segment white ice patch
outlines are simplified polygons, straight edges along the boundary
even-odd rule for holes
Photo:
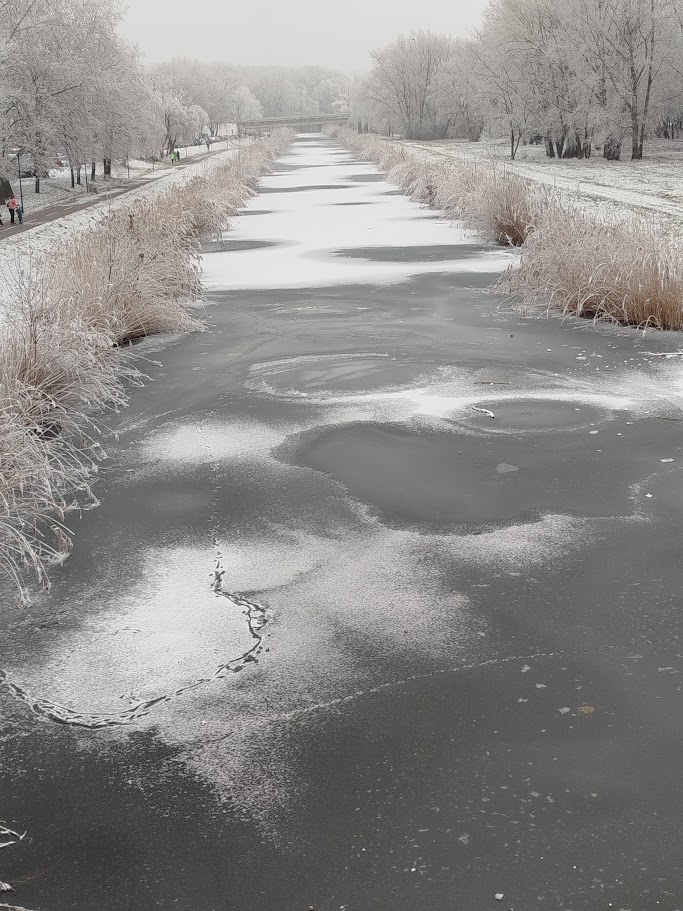
[[[565,402],[582,402],[608,411],[617,410],[626,410],[634,406],[634,402],[623,396],[597,392],[592,393],[572,388],[553,388],[540,390],[477,393],[479,394],[448,395],[435,388],[419,388],[384,392],[372,393],[355,397],[355,403],[387,402],[392,400],[406,405],[408,415],[448,418],[467,413],[475,404],[483,402],[490,404],[519,401],[519,403],[552,401]],[[487,432],[496,432],[496,425],[487,423],[486,428]]]
[[[169,694],[202,678],[210,678],[223,663],[244,653],[254,645],[246,618],[239,608],[212,588],[213,552],[209,547],[203,550],[179,547],[166,549],[150,548],[144,557],[140,579],[114,595],[91,616],[87,616],[88,604],[80,605],[84,618],[78,627],[52,639],[49,651],[40,661],[13,665],[10,655],[3,659],[3,666],[12,680],[36,699],[46,699],[73,712],[115,714],[124,712],[138,702]]]
[[[203,258],[204,280],[209,290],[319,287],[352,284],[381,284],[397,282],[418,274],[452,272],[499,273],[511,263],[511,253],[496,248],[474,257],[468,254],[467,247],[472,241],[462,228],[434,219],[422,208],[399,195],[385,195],[396,188],[383,181],[361,182],[353,177],[376,173],[372,167],[354,162],[330,163],[328,148],[312,144],[298,147],[282,161],[303,169],[267,176],[260,185],[267,191],[250,202],[247,209],[267,209],[268,217],[254,216],[235,219],[226,240],[265,241],[276,245],[257,249],[207,253]],[[343,255],[343,251],[352,252],[369,248],[407,248],[405,261],[375,261],[368,250],[368,258]],[[464,255],[434,262],[423,260],[418,250],[444,246],[462,246]],[[417,261],[410,261],[410,249],[418,249]]]
[[[514,381],[516,388],[505,390],[477,385],[475,377],[457,368],[443,369],[431,376],[423,375],[418,379],[419,385],[380,389],[367,393],[342,393],[313,389],[306,391],[285,384],[288,372],[295,376],[305,366],[309,374],[315,361],[319,366],[318,374],[324,375],[324,357],[292,359],[254,366],[247,386],[262,395],[293,400],[303,398],[312,405],[328,407],[327,424],[358,421],[406,422],[425,419],[456,423],[445,424],[444,429],[481,435],[519,433],[515,415],[522,419],[529,407],[553,404],[587,406],[586,412],[576,409],[551,428],[554,432],[575,430],[599,418],[611,421],[618,413],[642,411],[643,399],[629,395],[618,382],[612,388],[604,382],[598,390],[585,384],[525,375],[522,382]],[[535,424],[524,423],[524,433],[548,433],[547,414]],[[329,357],[328,372],[332,379],[341,372],[336,366],[340,356]],[[496,419],[496,409],[507,405],[504,420]],[[367,360],[378,358],[382,355],[366,355]],[[359,359],[359,370],[364,366],[363,359]]]
[[[153,470],[158,464],[165,465],[196,467],[218,461],[253,459],[267,459],[271,450],[282,442],[286,432],[280,433],[271,427],[255,421],[237,421],[223,422],[208,420],[202,423],[198,422],[176,425],[147,436],[140,445],[140,455],[144,466],[143,471]]]

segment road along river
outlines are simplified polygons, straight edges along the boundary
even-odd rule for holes
[[[573,321],[524,319],[490,285],[514,259],[406,200],[374,170],[322,136],[300,135],[230,231],[205,249],[209,332],[147,344],[150,380],[116,422],[109,468],[98,483],[101,506],[77,520],[75,553],[54,575],[54,588],[25,609],[5,593],[0,661],[0,819],[12,833],[0,853],[0,879],[14,884],[12,903],[40,911],[147,911],[156,907],[194,911],[385,911],[681,908],[681,499],[683,368],[680,338]]]

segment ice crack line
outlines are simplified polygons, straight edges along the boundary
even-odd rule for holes
[[[217,596],[223,597],[242,610],[247,619],[249,633],[254,641],[250,649],[219,666],[211,676],[199,678],[191,683],[155,697],[135,702],[121,712],[109,713],[94,713],[80,712],[46,698],[35,697],[9,678],[6,672],[0,669],[0,686],[8,690],[11,695],[29,705],[33,713],[57,723],[94,730],[131,724],[146,716],[156,707],[169,702],[188,692],[208,685],[232,673],[238,673],[251,663],[256,663],[263,648],[261,631],[267,622],[267,615],[264,607],[237,594],[223,591],[223,582],[226,572],[217,531],[213,535],[212,543],[215,556],[215,564],[211,577],[211,588]],[[200,445],[208,451],[212,471],[217,472],[217,459],[211,443],[201,440]],[[215,514],[211,517],[217,526],[217,518]],[[200,427],[200,436],[204,431]]]
[[[539,651],[523,655],[514,655],[489,659],[484,661],[436,669],[430,672],[410,675],[403,678],[375,685],[366,689],[360,690],[326,701],[289,711],[263,716],[256,722],[257,727],[284,721],[294,721],[319,712],[324,712],[373,695],[405,686],[411,682],[428,680],[443,675],[452,674],[512,663],[555,658],[571,658],[586,654],[624,650],[632,650],[637,647],[632,643],[600,646],[596,648],[591,647],[553,651]],[[234,736],[234,730],[226,734],[204,740],[192,749],[188,749],[184,755],[199,753],[210,746],[218,744]],[[630,657],[641,657],[634,652]]]
[[[24,840],[26,836],[26,832],[21,833],[8,827],[0,820],[0,838],[7,839],[0,842],[0,849],[10,847]],[[0,892],[9,892],[13,891],[13,887],[8,883],[0,881]],[[5,905],[0,905],[0,908],[10,908],[13,906]]]
[[[335,699],[277,715],[266,721],[292,720],[305,715],[324,710],[391,689],[404,686],[411,682],[431,679],[441,675],[456,673],[522,661],[526,662],[540,659],[576,657],[585,654],[635,648],[632,644],[615,644],[594,648],[587,647],[582,649],[545,652],[541,651],[522,656],[516,655],[491,659],[484,661],[437,669],[428,673],[414,674],[397,680],[375,685],[367,689],[358,691]]]
[[[262,648],[262,629],[267,622],[266,608],[239,595],[220,590],[220,576],[216,572],[216,579],[213,585],[214,591],[237,607],[242,608],[247,618],[249,632],[254,642],[250,649],[220,665],[211,676],[203,677],[170,692],[148,699],[138,701],[121,712],[107,713],[90,713],[77,711],[46,698],[36,698],[18,684],[12,681],[4,670],[0,669],[0,687],[4,687],[11,695],[29,705],[34,714],[48,719],[56,723],[94,730],[131,724],[148,715],[153,708],[171,701],[190,691],[206,686],[225,677],[230,673],[241,672],[249,663],[256,663]]]

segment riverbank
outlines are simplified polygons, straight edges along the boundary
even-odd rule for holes
[[[68,517],[98,502],[88,483],[104,456],[99,439],[99,414],[126,406],[128,386],[145,380],[131,349],[124,346],[156,333],[197,330],[201,325],[192,309],[203,294],[199,271],[199,239],[219,231],[254,189],[290,136],[284,132],[252,145],[226,161],[214,160],[202,174],[179,173],[172,188],[156,186],[142,196],[119,201],[105,213],[83,213],[75,223],[59,226],[71,236],[56,249],[48,243],[56,228],[45,226],[40,255],[32,259],[22,256],[23,266],[6,275],[0,336],[0,571],[10,576],[23,593],[27,574],[49,585],[48,565],[67,556],[73,543]],[[32,232],[16,242],[33,244]]]
[[[47,177],[41,179],[39,192],[35,193],[35,178],[23,177],[21,183],[21,194],[28,223],[46,209],[56,207],[68,214],[70,208],[77,207],[90,197],[104,197],[125,189],[132,183],[163,178],[169,170],[174,169],[169,156],[159,160],[132,159],[128,161],[111,161],[111,176],[105,179],[102,172],[104,163],[98,162],[96,170],[96,180],[92,182],[90,167],[81,169],[81,183],[72,188],[69,166],[57,166],[51,169]],[[241,142],[235,138],[213,142],[209,150],[205,144],[183,147],[179,150],[181,164],[194,163],[220,152],[237,151],[241,146]],[[5,227],[0,227],[0,242],[12,233],[6,209],[2,214]],[[18,199],[20,199],[19,178],[11,175],[10,181]]]
[[[681,231],[683,223],[683,140],[648,139],[645,159],[630,162],[630,143],[625,143],[621,162],[606,161],[597,150],[588,160],[547,158],[543,145],[521,145],[514,161],[510,160],[509,140],[469,142],[451,140],[429,141],[383,140],[408,150],[413,154],[429,156],[434,159],[478,164],[506,171],[553,190],[559,190],[579,199],[586,210],[596,216],[614,216],[625,209],[641,216],[653,215],[669,224],[672,230]]]
[[[644,329],[683,329],[683,246],[668,225],[623,210],[612,216],[587,212],[577,199],[560,190],[541,187],[511,170],[466,160],[437,158],[427,153],[409,151],[404,144],[389,143],[380,137],[333,130],[332,134],[376,164],[412,198],[465,223],[469,228],[503,245],[518,247],[521,253],[519,263],[505,277],[504,288],[526,309],[609,321]]]

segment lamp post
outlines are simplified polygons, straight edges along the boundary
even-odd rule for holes
[[[22,212],[24,207],[23,200],[23,196],[22,177],[21,172],[20,157],[21,153],[19,151],[17,154],[18,167],[18,171],[20,190],[20,201]]]

